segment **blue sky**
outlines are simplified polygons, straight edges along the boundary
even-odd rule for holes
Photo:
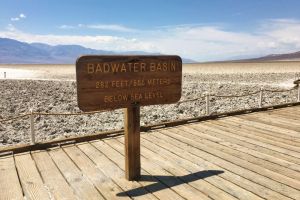
[[[264,55],[268,54],[300,51],[300,1],[296,0],[201,0],[119,0],[74,0],[70,1],[64,0],[0,0],[0,37],[6,37],[27,42],[41,42],[53,45],[62,44],[77,44],[92,48],[117,51],[137,50],[139,51],[158,52],[166,54],[175,54],[200,61],[220,60]]]

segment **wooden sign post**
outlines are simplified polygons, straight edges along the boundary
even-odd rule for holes
[[[125,144],[125,175],[127,180],[135,180],[139,179],[141,172],[140,151],[140,107],[138,104],[134,104],[124,109],[124,116]]]
[[[124,108],[125,150],[125,172],[127,180],[137,180],[140,176],[141,172],[140,151],[140,106],[176,103],[181,97],[182,73],[182,62],[180,56],[146,56],[142,55],[130,56],[113,56],[109,55],[97,56],[83,56],[77,59],[76,64],[77,93],[78,97],[78,105],[81,110],[86,111],[93,111],[111,109]]]

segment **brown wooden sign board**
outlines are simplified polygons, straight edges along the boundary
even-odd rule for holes
[[[173,56],[157,55],[153,56],[139,55],[120,56],[110,55],[90,55],[88,56],[83,56],[77,59],[76,64],[77,91],[79,108],[84,111],[93,111],[105,109],[113,109],[130,107],[133,103],[137,103],[142,106],[150,105],[175,103],[181,98],[182,74],[182,59],[178,56]]]
[[[125,152],[125,176],[127,180],[138,180],[141,174],[140,151],[140,106],[147,105],[174,103],[178,101],[181,96],[182,74],[182,59],[178,56],[147,56],[141,55],[137,56],[112,56],[104,55],[102,56],[83,56],[79,58],[76,63],[77,91],[79,108],[84,111],[95,111],[105,109],[109,109],[124,108]]]

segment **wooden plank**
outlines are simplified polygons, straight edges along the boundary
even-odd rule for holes
[[[286,119],[282,118],[279,116],[274,115],[270,115],[264,114],[266,115],[258,115],[256,119],[254,120],[259,120],[259,122],[261,122],[272,125],[289,130],[296,131],[300,131],[299,121],[298,120],[294,120],[291,118]],[[271,120],[270,121],[270,116],[273,119]],[[251,116],[251,120],[253,117],[255,116]]]
[[[259,115],[263,116],[261,117],[265,117],[267,118],[271,116],[274,117],[279,121],[293,125],[295,125],[298,129],[299,127],[299,116],[295,117],[290,113],[287,114],[289,115],[284,116],[279,114],[281,113],[277,112],[269,112],[267,113],[259,113]]]
[[[253,138],[253,139],[250,137],[246,137],[243,132],[238,133],[240,134],[235,134],[231,132],[233,131],[224,130],[223,133],[235,138],[237,138],[241,140],[246,141],[249,143],[250,143],[264,147],[275,151],[284,154],[291,156],[300,161],[300,155],[299,153],[282,147],[275,145],[274,144],[275,142],[272,144],[269,144],[273,142],[265,143],[268,141],[268,140],[260,138],[258,139],[254,137],[256,136],[252,136]],[[222,130],[222,128],[224,129],[226,128],[215,124],[211,122],[207,122],[205,125],[205,126],[210,126],[210,127]],[[203,126],[204,124],[201,124]],[[283,146],[282,143],[281,146]]]
[[[182,177],[188,176],[187,180],[189,180],[191,175],[195,175],[196,177],[201,178],[199,181],[191,182],[196,184],[190,184],[199,189],[202,189],[204,193],[214,199],[230,199],[234,198],[241,199],[262,199],[262,198],[246,190],[219,176],[219,174],[226,173],[222,170],[211,170],[208,168],[202,168],[190,161],[184,160],[175,154],[157,145],[159,142],[163,147],[166,144],[160,141],[152,142],[152,137],[144,136],[142,142],[149,148],[147,153],[152,159],[157,152],[160,156],[159,157],[155,157],[155,161],[161,165],[161,166],[165,167],[174,171],[174,163],[177,163],[176,171],[178,168],[183,169],[187,171],[186,173],[190,172],[190,174]],[[204,174],[209,174],[206,178]],[[206,182],[209,184],[202,184]]]
[[[266,125],[264,126],[270,125],[270,127],[274,126],[283,131],[284,132],[291,132],[292,134],[298,132],[299,132],[300,125],[299,120],[299,116],[298,119],[294,119],[290,114],[284,116],[277,112],[269,112],[267,113],[258,113],[258,115],[256,116],[250,116],[248,117],[249,121],[253,121],[255,122],[257,121],[251,119],[254,119],[256,117],[258,121],[256,122],[261,123]],[[247,116],[241,116],[239,117],[247,119]]]
[[[299,112],[298,108],[288,107],[290,108],[277,110],[280,112],[285,113],[290,113],[295,115],[299,115],[299,113],[297,112]]]
[[[191,127],[201,132],[206,132],[216,137],[222,138],[223,139],[232,143],[236,143],[237,144],[256,151],[261,152],[270,156],[284,160],[299,166],[300,163],[298,159],[294,157],[275,151],[271,149],[260,146],[256,144],[250,143],[249,144],[248,140],[243,140],[243,138],[239,138],[234,136],[235,135],[230,135],[226,132],[211,126],[208,126],[204,124],[197,124],[197,126],[191,125]]]
[[[152,138],[149,138],[149,135],[143,135],[142,143],[144,148],[142,152],[144,156],[153,161],[163,168],[168,170],[173,174],[182,179],[208,196],[214,199],[230,199],[234,198],[243,199],[261,199],[261,198],[239,187],[224,179],[219,177],[219,174],[223,173],[223,171],[217,170],[210,170],[206,168],[202,168],[195,164],[187,160],[183,161],[180,157],[164,149],[157,145],[157,143],[162,143],[159,141],[155,141],[155,143],[152,142]],[[112,143],[113,139],[108,142]],[[120,139],[119,142],[123,142]],[[176,165],[176,168],[173,167]],[[165,145],[165,143],[162,144]]]
[[[80,199],[96,199],[100,200],[105,198],[98,192],[94,186],[87,178],[77,167],[67,155],[61,148],[56,148],[58,149],[52,149],[49,153],[55,163],[65,178],[73,189],[76,196]]]
[[[31,156],[29,152],[25,154],[15,155],[15,159],[16,167],[18,171],[20,182],[21,182],[24,194],[27,199],[38,199],[36,200],[45,199],[51,199],[52,195],[50,194],[49,189],[43,182],[41,177]]]
[[[295,112],[299,111],[300,110],[299,107],[296,107],[292,108],[294,107],[290,107],[286,109],[286,111]],[[282,110],[284,110],[283,108]]]
[[[288,136],[276,133],[270,131],[266,131],[261,129],[253,128],[253,127],[249,125],[245,125],[237,123],[232,122],[226,119],[222,119],[224,120],[217,120],[213,123],[217,123],[221,125],[223,125],[222,124],[227,127],[233,127],[238,128],[242,130],[245,130],[248,134],[248,132],[255,135],[267,138],[273,140],[278,141],[283,143],[288,144],[295,146],[299,146],[300,144],[300,140],[298,141],[293,140],[293,138]]]
[[[119,193],[125,192],[100,170],[97,167],[80,149],[75,146],[69,146],[63,148],[68,155],[72,160],[79,168],[88,178],[93,184],[101,193],[106,199],[130,199],[130,198],[126,196],[122,197],[117,196],[118,192]]]
[[[279,151],[274,150],[267,147],[266,147],[264,143],[260,143],[260,145],[257,144],[257,141],[249,141],[249,140],[234,134],[228,134],[228,132],[219,129],[215,127],[209,125],[205,123],[198,124],[192,125],[190,126],[196,129],[196,130],[203,131],[207,131],[216,136],[233,142],[252,149],[255,150],[271,155],[298,165],[300,165],[300,160],[297,158],[284,153],[282,153]]]
[[[236,119],[230,118],[226,118],[228,119],[223,119],[227,122],[237,124],[241,127],[245,127],[250,128],[250,129],[264,132],[266,134],[273,135],[279,138],[281,138],[294,141],[298,143],[300,142],[300,138],[296,138],[295,135],[284,134],[279,131],[274,131],[264,127],[264,124],[258,125],[259,124],[254,124],[250,121],[246,120],[237,121]]]
[[[1,157],[0,160],[0,200],[7,200],[12,199],[19,200],[23,200],[23,194],[21,186],[19,181],[17,172],[16,170],[13,156],[11,155],[12,156],[9,156]]]
[[[142,159],[143,161],[143,167],[145,171],[149,172],[154,178],[153,182],[157,182],[152,185],[156,185],[160,184],[163,186],[157,189],[159,190],[154,192],[162,192],[166,190],[167,189],[171,191],[175,191],[175,195],[177,193],[183,197],[179,198],[186,199],[193,199],[197,198],[206,199],[210,199],[208,195],[201,193],[193,188],[188,187],[183,180],[174,175],[167,169],[163,169],[158,165],[156,163],[152,162],[146,158],[143,153]],[[105,143],[107,143],[108,147],[113,149],[119,154],[123,154],[122,147],[124,144],[124,142],[120,137],[118,141],[114,139],[110,140],[105,140]],[[169,194],[165,193],[159,198],[163,199],[167,197],[168,195]],[[179,190],[182,188],[177,186],[183,184],[184,184],[184,192]]]
[[[290,119],[294,120],[298,120],[300,116],[294,113],[286,112],[282,112],[284,111],[280,112],[279,111],[277,112],[269,112],[273,115],[275,115],[283,119],[289,120]]]
[[[138,105],[132,105],[129,107],[124,109],[124,119],[125,141],[125,176],[127,180],[137,180],[140,178],[141,172],[140,150],[140,106]]]
[[[165,179],[161,177],[165,176],[169,177],[173,175],[167,171],[162,169],[157,165],[155,163],[151,162],[143,157],[141,157],[143,165],[144,170],[148,172],[152,175],[156,177],[160,182],[164,184],[168,187],[175,191],[175,192],[181,196],[186,199],[209,199],[208,197],[199,191],[185,183],[181,180],[175,177],[176,178],[167,178]],[[120,152],[118,152],[111,147],[105,143],[101,142],[97,142],[93,144],[97,147],[101,147],[101,150],[105,152],[105,154],[110,155],[110,156],[115,162],[120,164],[121,165],[120,161],[122,156]]]
[[[289,108],[285,110],[293,112],[298,111],[296,110],[300,108],[297,108],[287,107]],[[284,110],[283,108],[282,110]]]
[[[55,199],[63,199],[67,200],[67,199],[71,200],[76,199],[74,192],[71,187],[70,187],[49,155],[46,151],[42,151],[40,152],[34,152],[33,151],[32,156],[41,175],[45,183],[49,189],[51,193]]]
[[[258,150],[254,150],[250,148],[243,146],[239,144],[235,143],[229,139],[225,138],[218,137],[218,135],[211,134],[209,131],[203,131],[196,130],[187,125],[185,125],[181,127],[183,128],[187,128],[188,130],[193,132],[203,139],[211,141],[221,145],[229,147],[229,148],[237,150],[263,160],[265,160],[271,163],[274,163],[278,165],[282,166],[286,168],[291,169],[297,172],[300,172],[300,165],[297,165],[293,163],[287,161],[274,156],[275,155],[270,155],[263,153],[262,153]],[[180,129],[180,127],[177,128]]]
[[[281,116],[279,117],[289,120],[287,119],[299,120],[300,116],[299,114],[284,112],[279,112],[274,114],[278,115],[276,116]]]
[[[118,194],[122,196],[123,196],[127,195],[136,199],[146,200],[157,199],[153,194],[144,189],[140,183],[135,181],[128,181],[124,178],[125,174],[124,170],[123,170],[118,166],[114,163],[105,155],[95,147],[89,143],[84,143],[82,144],[77,144],[78,148],[82,150],[98,167],[101,171],[109,177],[113,179],[113,181],[119,185],[125,192],[127,194]],[[125,168],[124,163],[122,164],[123,168]],[[123,163],[124,162],[124,158],[122,158]]]
[[[169,188],[165,185],[160,182],[154,175],[152,175],[143,169],[142,170],[143,174],[140,179],[139,182],[140,183],[159,199],[167,199],[171,200],[176,199],[185,199],[179,195],[171,189]],[[124,155],[124,146],[120,144],[117,140],[113,139],[108,139],[103,141],[113,148],[114,150],[119,152],[118,154],[113,151],[111,152],[115,155],[112,156],[116,156],[119,161],[120,158],[120,154]],[[206,199],[208,198],[205,196],[201,196],[201,198]],[[122,140],[123,142],[124,138],[120,137],[118,138]],[[118,143],[118,146],[113,144]],[[118,162],[119,166],[122,163]]]
[[[299,132],[295,131],[289,130],[282,128],[270,125],[265,124],[260,122],[256,122],[252,120],[243,119],[236,117],[231,117],[231,119],[229,119],[238,123],[241,123],[243,121],[244,123],[248,123],[252,125],[254,127],[266,130],[268,130],[279,133],[284,134],[291,136],[292,136],[297,139],[300,139],[300,137]]]
[[[83,56],[77,59],[76,64],[76,73],[78,102],[79,108],[84,111],[95,111],[105,109],[125,108],[137,102],[141,105],[152,105],[178,102],[181,96],[182,72],[182,61],[179,56],[157,55],[91,55],[89,56]]]
[[[295,122],[294,123],[292,119],[285,120],[276,116],[265,113],[257,113],[257,115],[241,116],[239,116],[240,118],[249,120],[259,122],[270,125],[289,130],[296,131],[300,132],[300,126],[299,121]]]
[[[299,188],[299,182],[293,179],[284,176],[280,176],[280,174],[276,174],[261,167],[258,167],[248,162],[217,150],[211,148],[193,140],[171,132],[167,130],[163,131],[169,134],[168,136],[175,138],[196,148],[200,150],[205,151],[214,156],[214,160],[218,157],[224,165],[229,165],[234,168],[242,168],[245,174],[243,175],[244,177],[248,176],[252,176],[257,178],[257,179],[261,180],[260,184],[264,184],[264,185],[269,187],[269,188],[279,192],[284,195],[292,198],[296,198],[296,199],[300,197],[299,191],[294,188]],[[271,176],[266,176],[265,174],[269,174]]]
[[[279,117],[283,119],[287,120],[291,119],[297,121],[295,120],[299,120],[300,115],[295,113],[290,112],[286,112],[280,111],[282,112],[270,112],[270,113]]]
[[[199,142],[210,147],[221,151],[237,157],[241,159],[245,160],[254,164],[278,173],[286,176],[300,181],[300,173],[297,173],[297,171],[291,170],[287,168],[275,164],[271,162],[266,161],[250,155],[227,147],[213,141],[208,140],[203,138],[199,136],[198,131],[191,129],[187,127],[179,127],[178,129],[182,131],[178,131],[181,135]]]
[[[232,127],[234,126],[227,126],[221,122],[219,121],[211,121],[207,124],[212,125],[212,124],[215,126],[219,128],[228,132],[229,133],[233,133],[245,138],[248,138],[252,140],[256,140],[266,144],[274,146],[284,150],[285,153],[287,151],[292,152],[287,154],[300,158],[300,147],[288,144],[286,144],[280,141],[277,141],[272,138],[264,137],[262,135],[258,135],[254,133],[256,132],[247,131],[243,129]]]
[[[219,176],[261,197],[268,199],[290,199],[282,195],[277,192],[272,190],[259,184],[255,183],[256,177],[249,178],[249,177],[245,178],[243,177],[244,171],[239,171],[239,168],[232,168],[231,165],[227,171],[226,164],[224,169],[223,163],[220,165],[212,163],[212,159],[217,160],[219,158],[214,158],[210,154],[205,152],[199,153],[199,150],[187,144],[168,136],[167,134],[163,134],[159,132],[153,132],[152,137],[150,141],[158,145],[162,148],[164,148],[184,160],[188,160],[205,169],[216,170],[222,170],[225,172],[218,175]],[[205,157],[207,154],[208,158]]]

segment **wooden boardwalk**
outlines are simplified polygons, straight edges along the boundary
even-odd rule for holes
[[[223,118],[216,120],[211,120],[169,128],[160,129],[141,134],[142,172],[141,180],[137,182],[127,182],[124,177],[124,137],[122,136],[63,146],[40,151],[35,151],[12,155],[8,155],[0,157],[0,199],[32,199],[126,199],[168,199],[172,200],[181,199],[248,199],[276,199],[280,200],[291,199],[300,199],[300,106],[294,106],[280,109]]]

